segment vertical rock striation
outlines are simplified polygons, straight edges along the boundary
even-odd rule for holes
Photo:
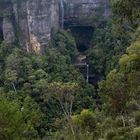
[[[14,14],[17,19],[17,24],[19,27],[19,35],[21,38],[22,42],[20,43],[25,44],[26,44],[26,49],[27,51],[42,52],[47,45],[48,47],[48,42],[50,41],[51,37],[51,33],[56,31],[58,29],[59,25],[59,9],[58,5],[57,0],[25,0],[27,1],[16,3],[16,5],[14,7],[15,11]]]
[[[23,1],[18,1],[13,3],[11,2],[2,3],[0,7],[0,9],[6,9],[1,13],[2,17],[1,21],[2,23],[1,28],[3,29],[2,32],[4,39],[9,43],[11,43],[15,41],[15,35],[17,39],[18,38],[20,45],[25,47],[23,48],[28,52],[32,51],[37,53],[42,52],[47,45],[48,47],[48,42],[50,41],[51,37],[51,33],[56,31],[59,27],[59,8],[58,1],[56,0],[25,0]]]
[[[3,1],[5,0],[1,1],[0,2],[0,41],[4,39],[5,40],[9,43],[11,44],[18,41],[18,43],[22,46],[25,51],[30,52],[34,52],[38,53],[43,52],[46,47],[48,46],[49,42],[51,39],[51,35],[57,31],[60,26],[63,28],[63,23],[72,23],[82,24],[86,24],[100,12],[98,12],[100,5],[104,6],[102,7],[103,13],[107,15],[107,12],[105,12],[106,8],[104,7],[107,2],[107,0],[56,0],[19,0],[15,1],[9,0]]]

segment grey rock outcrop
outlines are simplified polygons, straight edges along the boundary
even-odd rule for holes
[[[44,48],[49,45],[48,44],[49,40],[50,42],[52,32],[56,32],[59,27],[59,5],[57,0],[26,0],[22,1],[18,1],[14,3],[6,3],[2,5],[0,9],[5,9],[4,5],[8,8],[2,12],[3,17],[2,20],[3,38],[9,43],[11,43],[15,41],[15,35],[17,39],[18,37],[19,42],[24,48],[27,52],[33,51],[37,53],[39,52],[43,52]],[[6,13],[10,13],[8,15],[4,14]]]
[[[27,52],[32,51],[39,53],[37,52],[43,52],[44,49],[47,45],[48,47],[48,42],[50,41],[51,37],[51,33],[56,31],[59,27],[59,7],[57,1],[58,0],[28,0],[23,2],[17,3],[14,6],[14,13],[17,23],[17,24],[19,27],[19,35],[20,39],[18,40],[22,40],[21,44],[24,45],[25,43]]]
[[[106,10],[109,10],[104,6],[106,6],[107,0],[57,0],[18,0],[14,2],[10,2],[12,1],[11,0],[4,2],[0,2],[0,40],[5,39],[8,43],[12,43],[16,41],[18,41],[25,51],[30,52],[34,52],[38,53],[43,52],[46,47],[48,46],[49,42],[51,39],[51,35],[57,31],[62,24],[63,22],[66,23],[77,22],[77,24],[89,24],[90,19],[94,17],[98,14],[98,12],[100,6],[103,11],[103,13],[106,17],[107,13]]]
[[[107,0],[65,0],[65,24],[67,25],[71,24],[76,25],[91,25],[94,20],[97,20],[97,18],[108,17],[110,14],[109,1]]]
[[[14,42],[15,40],[15,35],[13,25],[11,22],[11,20],[7,18],[4,18],[3,21],[3,28],[2,26],[3,30],[3,37],[7,43],[11,43],[10,44]]]

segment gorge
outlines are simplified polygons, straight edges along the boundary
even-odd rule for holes
[[[0,140],[140,140],[140,0],[0,0]]]
[[[89,83],[93,83],[93,79],[92,76],[86,76],[88,72],[87,70],[88,62],[85,53],[90,47],[90,43],[94,32],[94,29],[102,23],[102,21],[110,15],[109,1],[107,0],[101,1],[103,0],[30,0],[22,1],[24,0],[16,1],[7,0],[9,1],[2,0],[4,1],[0,1],[0,41],[4,40],[13,47],[15,44],[19,44],[25,52],[34,52],[38,54],[43,54],[47,49],[53,37],[58,30],[61,29],[65,30],[71,33],[75,39],[77,48],[80,54],[77,59],[85,58],[81,61],[81,60],[76,62],[76,64],[83,74],[86,80],[91,79]],[[85,64],[83,66],[83,60]],[[93,74],[88,74],[89,75]]]

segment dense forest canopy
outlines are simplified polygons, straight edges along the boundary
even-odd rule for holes
[[[112,16],[106,19],[94,27],[94,31],[89,44],[90,47],[82,53],[78,51],[75,37],[73,35],[69,30],[60,29],[53,37],[49,46],[44,52],[43,54],[26,53],[18,43],[12,47],[4,40],[0,42],[0,125],[0,139],[3,140],[140,140],[140,0],[111,0],[112,12],[113,10]],[[80,55],[88,57],[88,63],[90,67],[90,71],[97,80],[93,84],[88,83],[79,68],[74,65]],[[10,0],[0,0],[0,4],[2,2],[10,2]]]

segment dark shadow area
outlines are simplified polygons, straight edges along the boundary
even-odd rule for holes
[[[77,43],[77,48],[79,52],[84,52],[90,47],[88,45],[78,44]]]
[[[3,41],[4,38],[3,35],[2,23],[2,19],[0,17],[0,42]]]
[[[91,26],[69,26],[69,30],[70,29],[72,33],[75,38],[78,50],[80,51],[78,52],[85,52],[90,46],[90,42],[92,38],[94,30],[95,29]]]

